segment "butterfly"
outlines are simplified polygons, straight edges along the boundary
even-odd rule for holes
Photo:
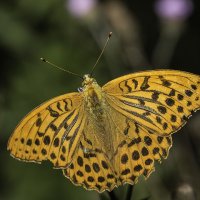
[[[20,160],[40,163],[45,160],[52,162],[55,168],[62,169],[65,176],[69,179],[76,185],[80,185],[89,190],[94,190],[101,192],[106,190],[111,191],[116,187],[126,183],[131,184],[137,183],[139,177],[142,175],[147,178],[154,170],[155,161],[161,161],[162,158],[166,159],[169,151],[172,145],[172,134],[179,130],[186,122],[193,112],[200,108],[200,76],[186,72],[174,70],[153,70],[129,74],[115,79],[100,87],[94,78],[89,75],[84,75],[83,78],[82,88],[77,92],[70,93],[59,96],[48,101],[39,106],[29,113],[18,125],[11,136],[8,143],[8,149],[13,157]]]

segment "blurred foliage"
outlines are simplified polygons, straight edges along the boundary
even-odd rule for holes
[[[20,162],[10,157],[6,149],[7,141],[13,130],[22,117],[39,104],[53,97],[76,90],[82,84],[79,79],[49,66],[38,59],[43,56],[56,64],[81,75],[90,71],[98,56],[109,31],[113,31],[113,37],[102,59],[96,69],[94,76],[101,85],[118,76],[140,70],[160,68],[172,68],[200,74],[199,61],[200,44],[199,11],[199,1],[194,1],[194,10],[190,18],[183,21],[172,20],[168,21],[161,19],[155,14],[154,7],[155,1],[133,1],[129,0],[123,1],[99,1],[95,8],[83,16],[74,16],[67,7],[67,1],[45,0],[41,1],[35,0],[20,0],[16,1],[9,0],[0,2],[0,48],[1,52],[0,95],[0,158],[1,167],[0,174],[0,199],[6,200],[65,199],[99,199],[98,193],[85,190],[81,187],[76,187],[63,177],[61,170],[53,170],[51,165],[45,161],[42,165]],[[167,160],[160,165],[156,165],[156,172],[146,181],[142,178],[134,188],[132,199],[136,200],[144,199],[148,197],[153,200],[177,198],[176,192],[183,183],[188,184],[196,194],[198,200],[200,196],[200,168],[200,142],[199,124],[200,116],[198,112],[187,126],[174,135],[174,145]],[[122,198],[126,191],[127,186],[115,189],[116,194]],[[103,199],[108,199],[105,193]],[[168,31],[175,27],[174,31]]]

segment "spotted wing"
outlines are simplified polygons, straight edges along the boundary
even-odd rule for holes
[[[140,124],[136,122],[124,115],[110,107],[109,118],[109,122],[114,127],[112,128],[113,132],[110,134],[115,135],[113,143],[115,151],[113,153],[112,159],[114,164],[115,170],[117,173],[117,178],[119,183],[122,184],[128,183],[133,184],[137,183],[139,176],[143,174],[146,178],[154,171],[154,160],[162,161],[161,160],[162,157],[165,158],[168,156],[168,152],[172,144],[172,140],[171,136],[162,136],[154,134],[151,130],[147,129],[147,127]]]
[[[28,161],[37,162],[39,163],[44,160],[50,160],[54,165],[54,166],[59,168],[68,166],[76,150],[77,144],[80,138],[81,133],[84,125],[85,118],[83,110],[82,99],[81,94],[77,93],[70,93],[55,98],[46,102],[38,107],[32,111],[22,120],[14,131],[8,142],[8,149],[13,157],[21,160]]]
[[[107,100],[111,107],[112,107],[119,112],[150,130],[159,135],[168,135],[176,131],[185,124],[186,120],[191,114],[192,111],[197,111],[200,107],[200,76],[184,72],[173,70],[155,70],[153,71],[149,71],[132,74],[118,78],[110,82],[103,86],[103,90],[106,94]]]
[[[171,134],[180,129],[186,122],[192,111],[196,111],[200,106],[200,76],[173,70],[159,70],[157,71],[149,71],[132,74],[118,78],[106,84],[103,88],[106,98],[106,102],[109,104],[110,108],[109,112],[110,118],[118,131],[113,132],[112,134],[124,136],[125,138],[120,139],[121,143],[115,141],[116,145],[118,145],[114,154],[115,163],[118,168],[119,178],[123,183],[127,182],[132,183],[137,182],[137,177],[142,174],[147,177],[154,169],[154,160],[159,160],[163,157],[166,158],[172,143]]]
[[[99,192],[102,192],[106,190],[111,191],[117,184],[117,179],[115,174],[114,173],[113,169],[110,164],[110,161],[106,158],[104,153],[100,151],[97,154],[96,152],[86,153],[83,149],[79,148],[74,160],[70,166],[69,168],[63,169],[63,174],[72,181],[73,184],[78,185],[82,185],[85,189],[90,190],[95,190]]]
[[[80,145],[69,168],[63,169],[63,174],[69,179],[76,185],[81,185],[85,188],[89,190],[95,190],[99,192],[102,192],[106,190],[110,191],[116,186],[120,184],[118,180],[116,171],[113,167],[112,163],[108,157],[108,152],[105,152],[102,148],[101,140],[97,136],[101,134],[97,128],[95,124],[87,121],[83,131],[83,136],[80,141]],[[88,116],[87,120],[90,118]],[[106,134],[111,134],[110,132]],[[109,124],[109,120],[107,123]]]

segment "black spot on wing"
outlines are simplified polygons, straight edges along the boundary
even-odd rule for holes
[[[128,169],[123,170],[121,173],[121,175],[126,175],[130,173],[130,169],[126,168]]]
[[[145,147],[143,147],[141,152],[142,152],[143,157],[144,156],[147,156],[149,153],[148,149]]]
[[[154,91],[152,94],[152,96],[151,96],[153,101],[157,101],[159,97],[159,93],[160,94],[158,91]]]
[[[43,141],[45,145],[49,145],[50,143],[50,137],[47,135],[46,135],[43,140]]]
[[[142,170],[144,168],[140,165],[137,165],[133,168],[135,169],[133,170],[138,172]]]
[[[190,97],[194,94],[193,93],[191,90],[185,90],[185,94]]]
[[[38,146],[40,145],[40,141],[37,137],[35,140],[35,145]]]
[[[134,89],[136,89],[138,85],[138,81],[134,79],[132,79],[132,81],[134,84]]]
[[[126,164],[128,161],[128,155],[126,153],[122,155],[121,158],[121,162],[122,164]]]
[[[163,86],[167,87],[171,86],[171,84],[168,80],[164,79],[161,79],[162,83]]]
[[[193,90],[197,90],[197,86],[193,84],[192,83],[191,87]]]
[[[88,174],[89,173],[91,172],[91,168],[87,163],[85,166],[85,170]]]
[[[55,117],[57,118],[59,115],[59,113],[51,108],[49,105],[47,108],[48,112],[49,110],[50,116]]]
[[[93,163],[92,166],[94,171],[97,173],[100,171],[100,167],[99,167],[98,163]]]
[[[77,161],[78,165],[82,167],[83,165],[83,161],[82,157],[78,156]]]
[[[130,91],[131,93],[132,89],[128,84],[128,81],[125,81],[125,85],[128,90],[129,93]]]
[[[159,112],[163,114],[164,114],[168,111],[167,110],[164,106],[159,106],[157,107]]]
[[[54,147],[58,147],[60,143],[60,142],[59,138],[55,138],[53,143]]]
[[[138,160],[140,157],[140,155],[138,151],[136,150],[134,150],[132,154],[132,159],[134,160]]]
[[[148,83],[148,81],[150,77],[148,76],[147,75],[144,79],[144,80],[140,88],[141,90],[145,90],[149,88],[150,87]]]
[[[183,100],[184,96],[182,94],[178,94],[177,97],[179,101]]]
[[[171,107],[172,106],[176,103],[175,102],[172,98],[167,98],[165,101],[167,105]]]
[[[36,121],[36,126],[39,127],[40,127],[42,123],[42,119],[39,117]]]
[[[29,147],[30,146],[32,145],[32,140],[30,139],[28,139],[26,143]]]
[[[62,110],[60,102],[57,102],[57,106],[56,104],[57,109],[63,112],[63,110]]]
[[[175,96],[175,90],[173,89],[172,88],[169,94],[170,97]]]

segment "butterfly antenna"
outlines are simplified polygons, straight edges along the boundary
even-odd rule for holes
[[[65,72],[71,74],[80,78],[83,80],[83,77],[77,74],[65,69],[58,66],[52,63],[44,58],[40,58],[40,60],[51,65],[51,66],[56,67],[56,68]]]
[[[110,32],[104,46],[97,60],[92,69],[90,73],[90,75],[91,77],[93,73],[95,68],[99,61],[105,50],[112,35],[112,32]]]

